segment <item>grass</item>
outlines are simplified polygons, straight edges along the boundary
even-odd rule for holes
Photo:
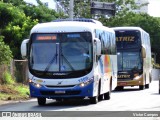
[[[29,89],[28,85],[21,84],[16,82],[16,81],[8,71],[4,71],[2,75],[2,80],[0,82],[0,100],[24,100],[29,99]]]
[[[3,82],[6,84],[14,84],[15,82],[15,81],[12,77],[10,73],[7,71],[6,70],[3,74]]]
[[[28,86],[21,84],[20,84],[14,89],[16,90],[23,96],[29,95],[29,90]]]
[[[15,83],[17,84],[10,85],[6,84],[0,85],[0,100],[25,100],[29,99],[29,89],[27,85],[19,84]]]

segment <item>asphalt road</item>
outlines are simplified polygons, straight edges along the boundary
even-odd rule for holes
[[[152,81],[152,82],[149,89],[141,90],[138,89],[138,87],[126,87],[124,90],[120,91],[113,91],[111,94],[111,99],[109,100],[103,100],[96,104],[90,104],[89,99],[81,100],[73,100],[61,102],[57,102],[54,100],[47,100],[47,104],[44,106],[38,106],[37,101],[36,99],[33,99],[26,101],[16,103],[1,105],[0,107],[0,111],[6,111],[17,112],[15,111],[23,112],[27,111],[31,112],[35,112],[44,111],[44,114],[46,114],[52,117],[52,116],[59,117],[73,117],[93,117],[91,116],[98,117],[125,117],[125,118],[129,116],[135,117],[145,117],[137,115],[145,112],[144,111],[148,114],[158,114],[159,116],[153,118],[155,119],[152,120],[159,120],[159,119],[160,115],[160,94],[158,94],[158,81]],[[149,119],[144,119],[147,120]]]

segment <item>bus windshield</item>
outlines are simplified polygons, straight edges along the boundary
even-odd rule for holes
[[[118,55],[118,71],[125,71],[134,70],[138,70],[142,69],[142,62],[140,52],[119,52],[117,53]]]
[[[83,32],[77,33],[79,32],[75,33],[66,33],[48,34],[44,34],[36,33],[38,34],[33,34],[31,38],[30,54],[29,63],[31,69],[34,70],[43,72],[47,73],[48,72],[54,72],[52,73],[59,72],[57,73],[65,72],[78,71],[82,70],[91,69],[92,65],[93,58],[92,55],[92,38],[91,33],[87,32]]]
[[[116,35],[116,41],[117,47],[118,49],[131,48],[136,48],[140,46],[141,45],[140,38],[140,32],[137,30],[130,30],[126,31],[120,30],[122,31],[115,31]]]

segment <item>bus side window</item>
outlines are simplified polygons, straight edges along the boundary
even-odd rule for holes
[[[115,45],[116,47],[115,37],[114,39],[112,33],[103,31],[101,30],[96,30],[96,37],[100,39],[102,47],[102,49],[101,53],[104,54],[113,54],[117,51],[114,49],[116,49]]]
[[[100,40],[103,42],[102,47],[103,54],[110,54],[111,50],[110,52],[110,38],[108,33],[104,31],[102,31],[102,38],[104,38]]]
[[[116,45],[115,34],[112,33],[111,38],[111,54],[116,54]]]

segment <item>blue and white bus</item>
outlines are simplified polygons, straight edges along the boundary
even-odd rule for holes
[[[30,93],[31,97],[36,97],[40,106],[46,104],[46,99],[54,99],[60,101],[67,99],[74,98],[82,99],[88,97],[91,103],[96,104],[99,100],[106,99],[104,100],[110,99],[110,94],[113,89],[117,86],[117,59],[116,46],[115,33],[113,29],[104,26],[98,21],[90,19],[75,19],[70,21],[68,20],[59,20],[51,22],[38,24],[33,27],[30,33],[30,38],[23,41],[21,45],[21,49],[22,57],[27,57],[28,61],[29,69],[29,81]]]

